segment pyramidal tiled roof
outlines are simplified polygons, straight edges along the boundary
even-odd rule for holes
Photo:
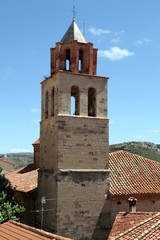
[[[129,239],[132,240],[136,239],[143,240],[150,240],[148,239],[156,240],[160,239],[160,213],[148,213],[139,212],[135,213],[130,213],[126,214],[124,213],[120,213],[117,215],[115,220],[109,237],[108,240],[125,240]]]
[[[118,196],[122,195],[145,194],[159,194],[160,192],[160,163],[152,160],[150,160],[141,156],[124,151],[118,151],[110,153],[109,154],[109,167],[111,171],[110,176],[110,194]]]
[[[69,42],[74,40],[78,40],[76,41],[83,43],[87,43],[86,39],[85,38],[81,32],[75,21],[75,20],[74,18],[70,26],[65,34],[61,40],[61,42]]]

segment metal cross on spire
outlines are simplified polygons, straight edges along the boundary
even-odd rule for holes
[[[77,13],[76,10],[76,4],[75,0],[73,0],[73,11],[72,9],[73,15],[73,20],[75,20],[75,17]]]

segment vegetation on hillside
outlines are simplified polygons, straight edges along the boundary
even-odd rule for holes
[[[4,158],[5,157],[1,157],[5,159],[4,160],[9,162],[12,163],[18,167],[23,167],[21,166],[27,165],[31,163],[33,163],[33,153],[14,153],[10,154],[5,154],[8,156]]]
[[[9,180],[5,178],[5,177],[2,173],[1,175],[2,169],[1,167],[0,169],[0,207],[0,224],[5,222],[11,219],[16,221],[20,221],[23,215],[25,209],[23,208],[25,207],[20,206],[19,202],[14,198],[14,191]]]
[[[147,158],[150,159],[160,162],[160,146],[159,144],[157,145],[153,143],[147,142],[126,142],[124,143],[117,144],[111,145],[109,146],[109,150],[110,152],[115,151],[122,150],[130,152],[134,154],[136,154]]]

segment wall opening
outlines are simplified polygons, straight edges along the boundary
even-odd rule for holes
[[[48,102],[49,98],[48,95],[48,91],[46,91],[45,96],[45,119],[49,118],[48,117]]]
[[[52,88],[51,95],[51,116],[54,116],[55,114],[55,90],[56,89]]]
[[[96,114],[96,90],[93,88],[89,88],[88,91],[88,116],[94,116],[95,118]]]
[[[82,72],[83,66],[83,52],[81,49],[79,52],[78,68],[78,71],[81,72]]]
[[[67,49],[66,52],[66,66],[65,67],[66,71],[70,71],[70,49]]]
[[[71,91],[71,100],[70,98],[71,104],[71,109],[70,107],[71,111],[71,115],[80,115],[80,101],[79,103],[80,99],[79,92],[79,87],[77,86],[72,86]]]

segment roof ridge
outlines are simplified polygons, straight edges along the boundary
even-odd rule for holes
[[[13,166],[17,166],[12,163],[7,161],[6,161],[2,158],[0,158],[0,162],[1,160],[2,162],[7,163]]]
[[[124,150],[115,150],[108,153],[110,154],[114,153],[113,154],[115,153],[122,152],[128,152]]]
[[[139,223],[133,227],[127,230],[123,233],[119,234],[119,237],[118,235],[116,239],[123,237],[123,236],[132,231],[138,227],[139,227],[146,223],[152,219],[158,216],[160,216],[160,213],[158,213],[153,216],[155,217],[150,217],[143,221]],[[136,214],[135,212],[134,214]],[[158,222],[160,222],[159,220]],[[139,239],[138,237],[137,239]]]

